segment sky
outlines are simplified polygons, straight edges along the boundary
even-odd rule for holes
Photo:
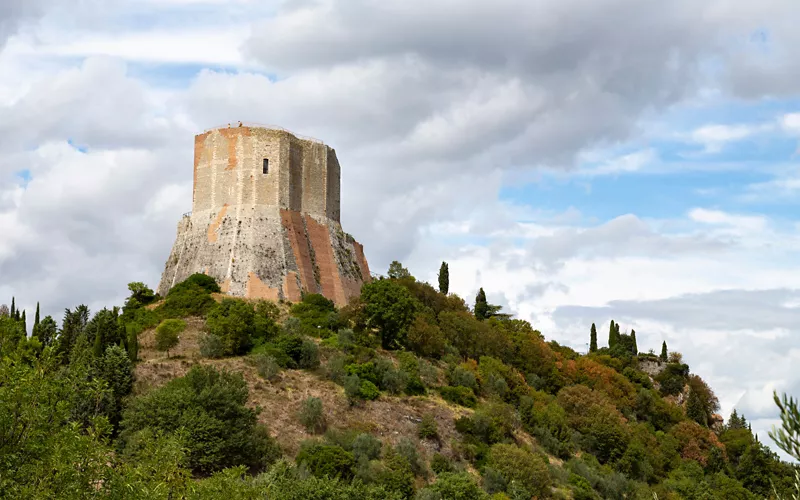
[[[335,147],[342,169],[342,225],[364,245],[371,269],[382,274],[392,260],[400,260],[419,279],[435,283],[440,262],[450,263],[451,289],[471,303],[481,286],[491,302],[530,322],[548,338],[585,352],[591,323],[597,323],[602,345],[612,318],[626,331],[636,329],[640,350],[659,350],[663,340],[715,389],[726,418],[734,407],[751,421],[762,442],[771,443],[766,433],[778,420],[772,391],[800,396],[800,236],[800,56],[800,13],[795,0],[670,0],[338,0],[74,0],[2,0],[0,12],[0,299],[33,311],[37,302],[59,321],[65,308],[87,303],[92,310],[123,303],[129,281],[144,281],[155,289],[166,262],[181,214],[191,209],[193,135],[215,126],[242,121],[281,126]]]

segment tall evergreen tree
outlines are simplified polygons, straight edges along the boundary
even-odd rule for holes
[[[631,329],[632,347],[632,354],[634,355],[638,355],[638,348],[635,330]]]
[[[476,319],[483,320],[487,318],[489,314],[489,308],[486,296],[482,286],[476,296],[476,299],[474,308],[474,312]]]
[[[661,361],[667,361],[668,357],[667,345],[665,341],[663,341],[662,344],[662,348],[660,356]]]
[[[438,277],[439,291],[443,294],[447,295],[449,291],[449,267],[447,263],[443,261],[440,267]]]
[[[613,348],[616,344],[617,336],[616,338],[617,331],[614,320],[612,319],[610,323],[608,343],[608,348]]]
[[[597,343],[597,334],[596,327],[594,323],[592,323],[591,327],[589,352],[596,352],[598,348]]]
[[[708,423],[706,410],[699,393],[695,390],[691,388],[686,405],[686,416],[703,426],[707,427]]]
[[[24,331],[26,336],[27,336],[27,327],[25,310],[23,310],[22,313],[21,317],[19,320]]]
[[[35,331],[40,322],[40,307],[39,302],[37,302],[33,328],[34,328]]]
[[[15,302],[15,297],[12,296],[12,299],[10,313],[10,317],[13,319],[17,319],[16,313]]]

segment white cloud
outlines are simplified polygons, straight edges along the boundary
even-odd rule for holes
[[[738,141],[769,130],[772,128],[768,125],[728,125],[717,124],[713,125],[708,125],[698,128],[691,132],[690,137],[693,142],[701,144],[705,146],[705,152],[710,153],[715,153],[720,151],[725,144]]]

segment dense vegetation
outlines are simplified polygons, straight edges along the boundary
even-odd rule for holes
[[[52,317],[39,318],[38,306],[29,336],[24,310],[0,308],[0,498],[114,498],[427,499],[726,499],[789,498],[798,493],[798,470],[757,440],[744,417],[734,412],[724,425],[718,418],[719,404],[710,387],[663,343],[660,354],[639,352],[635,331],[625,332],[613,320],[609,326],[607,346],[599,347],[596,324],[589,329],[590,353],[583,355],[544,337],[528,323],[506,315],[479,289],[473,307],[449,291],[449,269],[442,263],[437,288],[417,280],[399,263],[393,262],[387,277],[364,285],[361,295],[341,310],[322,295],[307,294],[299,304],[279,304],[214,298],[220,287],[208,276],[196,274],[160,297],[142,283],[131,283],[125,306],[91,313],[84,305],[65,311],[60,328]],[[425,414],[412,434],[388,442],[353,421],[329,421],[321,398],[305,398],[296,418],[310,436],[292,456],[278,445],[270,415],[247,405],[251,390],[241,373],[216,369],[211,360],[242,356],[265,381],[276,380],[289,370],[303,370],[338,384],[352,407],[365,407],[377,400],[423,398],[454,409],[455,437],[445,438],[434,416]],[[204,330],[198,342],[203,359],[184,375],[148,390],[133,392],[142,334],[153,330],[156,347],[177,363],[176,350],[189,318],[203,318]],[[784,423],[772,438],[789,454],[800,459],[800,417],[795,400],[776,398]],[[659,367],[653,378],[641,369],[643,362]]]

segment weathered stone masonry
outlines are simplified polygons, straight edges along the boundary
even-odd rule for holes
[[[302,293],[321,293],[341,306],[360,293],[361,285],[371,277],[362,246],[342,230],[340,223],[340,168],[334,149],[316,141],[301,139],[286,131],[252,127],[237,127],[212,130],[195,137],[193,207],[191,214],[179,221],[177,235],[157,291],[164,296],[172,286],[196,272],[203,272],[215,278],[226,293],[238,297],[299,301]]]

